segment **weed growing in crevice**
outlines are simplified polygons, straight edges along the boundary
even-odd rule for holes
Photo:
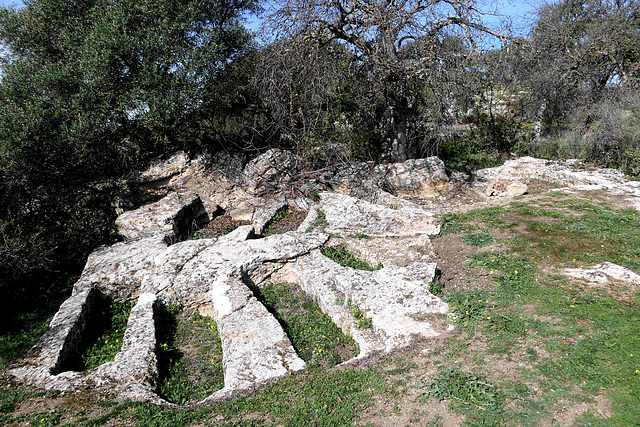
[[[357,352],[356,343],[349,337],[343,334],[327,315],[322,312],[315,301],[295,284],[274,284],[270,283],[255,289],[256,295],[281,324],[288,335],[295,349],[302,359],[311,365],[329,367],[354,357]]]
[[[81,357],[84,370],[92,369],[115,358],[121,347],[127,323],[131,310],[135,304],[133,301],[128,302],[110,301],[104,308],[103,312],[98,317],[103,323],[101,326],[103,330],[95,330],[90,334],[98,335],[82,354]]]
[[[213,319],[196,313],[188,314],[184,312],[180,306],[156,306],[157,343],[160,377],[158,390],[160,395],[169,402],[182,405],[195,402],[203,399],[224,386],[224,382],[222,366],[222,347],[216,324]]]
[[[353,302],[349,299],[348,302],[348,307],[352,316],[356,319],[356,327],[365,329],[367,328],[371,328],[373,325],[371,317],[367,317],[363,311],[359,308],[357,304]]]
[[[322,254],[335,262],[343,266],[361,270],[370,271],[380,270],[384,266],[380,263],[375,266],[372,266],[365,261],[358,258],[342,247],[325,247],[320,250]]]
[[[281,234],[290,231],[296,230],[306,217],[307,213],[294,208],[286,208],[277,212],[269,223],[267,228],[263,231],[263,236],[269,236],[275,234]]]
[[[440,297],[443,296],[445,287],[443,282],[437,279],[429,283],[429,292],[436,296]]]
[[[326,218],[326,214],[322,211],[318,209],[316,221],[315,219],[313,226],[318,227],[323,227],[327,225],[328,223]]]
[[[373,238],[372,237],[366,234],[361,232],[357,232],[357,233],[349,235],[348,237],[355,238],[364,239],[368,240]]]
[[[442,271],[438,268],[436,268],[435,273],[433,279],[429,284],[429,292],[434,295],[440,297],[444,296],[445,285],[442,280]]]

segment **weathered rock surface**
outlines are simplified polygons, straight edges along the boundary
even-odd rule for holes
[[[591,283],[602,285],[611,283],[613,281],[623,282],[636,288],[640,287],[640,275],[624,267],[609,262],[606,262],[595,265],[592,269],[580,269],[574,268],[562,270],[563,274],[576,278],[586,280]]]
[[[180,242],[167,247],[164,236],[169,224],[157,218],[176,218],[159,209],[143,207],[136,217],[146,214],[152,224],[159,224],[159,231],[153,236],[100,248],[92,254],[70,298],[62,305],[49,330],[33,349],[27,365],[12,372],[26,382],[63,390],[89,385],[116,391],[123,398],[161,401],[154,391],[158,374],[155,352],[155,328],[153,306],[156,300],[163,303],[181,303],[190,308],[211,307],[222,337],[225,387],[210,397],[209,402],[224,399],[305,366],[304,362],[297,356],[288,338],[277,321],[255,298],[245,282],[252,272],[265,263],[295,258],[323,245],[329,236],[319,233],[290,233],[258,240],[245,240],[254,235],[252,226],[241,227],[223,238]],[[79,346],[93,311],[101,298],[129,299],[138,296],[138,303],[132,311],[121,350],[114,361],[87,372],[72,372]],[[165,206],[176,207],[173,199]]]
[[[120,235],[129,241],[157,235],[161,235],[168,241],[174,241],[191,228],[194,230],[208,223],[210,219],[199,196],[184,197],[177,193],[172,193],[159,201],[136,210],[123,213],[116,219],[116,226]]]
[[[408,344],[414,335],[432,336],[438,334],[426,316],[447,311],[447,305],[427,291],[436,268],[427,251],[405,259],[385,256],[386,251],[398,252],[399,245],[412,244],[424,248],[429,246],[428,238],[414,235],[438,232],[433,215],[416,204],[386,195],[400,206],[393,209],[335,193],[325,193],[318,207],[305,198],[284,202],[276,201],[252,215],[255,226],[243,226],[218,239],[179,241],[192,224],[200,225],[208,216],[200,197],[186,192],[172,192],[162,200],[122,214],[116,223],[125,241],[96,249],[91,255],[69,299],[61,306],[48,331],[33,349],[26,365],[11,372],[28,383],[64,390],[90,385],[116,393],[122,398],[162,402],[155,392],[158,378],[154,307],[158,304],[181,304],[187,309],[200,311],[215,318],[222,340],[225,387],[210,396],[202,403],[218,402],[304,367],[279,323],[254,296],[252,288],[288,264],[294,265],[302,287],[317,295],[321,304],[334,320],[361,343],[361,358],[373,351],[388,351]],[[109,299],[138,300],[130,315],[122,348],[114,360],[89,371],[74,372],[84,334],[98,305]],[[377,246],[351,244],[366,256],[383,260],[388,266],[377,272],[360,272],[339,266],[316,252],[330,237],[322,232],[306,232],[317,223],[320,209],[326,212],[326,229],[352,234],[358,231],[381,236],[408,236]],[[309,209],[308,225],[297,231],[256,239],[276,213],[289,205]],[[337,289],[372,316],[373,327],[365,331],[354,327],[349,307],[327,304],[335,275]],[[280,173],[253,162],[252,168],[270,173]]]
[[[526,185],[519,181],[508,182],[502,179],[496,178],[490,182],[485,191],[486,196],[490,197],[493,196],[499,196],[514,197],[522,195],[526,193],[528,189]]]
[[[610,169],[580,170],[574,161],[559,162],[537,159],[530,157],[524,157],[507,161],[500,167],[485,169],[476,172],[476,180],[473,185],[482,186],[495,180],[500,180],[510,182],[518,181],[523,183],[535,179],[541,179],[556,182],[578,190],[591,190],[606,189],[616,194],[626,194],[636,197],[640,197],[640,182],[627,180],[624,174],[618,170]]]
[[[404,206],[394,209],[342,194],[326,192],[320,194],[319,208],[325,215],[327,223],[326,232],[347,235],[358,232],[377,237],[404,236],[413,236],[417,234],[433,235],[439,233],[439,228],[432,213],[417,205],[407,202]]]
[[[66,390],[82,388],[88,385],[98,388],[107,388],[109,392],[123,399],[145,400],[158,403],[162,402],[155,392],[158,375],[157,359],[155,353],[155,326],[153,318],[153,306],[157,297],[152,294],[144,294],[140,296],[130,315],[121,350],[114,360],[89,371],[79,372],[68,370],[75,357],[83,333],[91,319],[92,311],[100,296],[96,289],[87,289],[75,294],[64,303],[50,324],[50,328],[31,350],[22,367],[12,370],[12,374],[25,382],[42,386],[47,389]]]
[[[160,182],[167,197],[119,216],[117,226],[125,241],[95,249],[70,297],[60,308],[47,331],[30,352],[23,365],[11,372],[25,382],[63,390],[91,385],[117,394],[121,398],[163,402],[156,392],[158,377],[154,312],[159,304],[179,304],[215,318],[223,346],[224,387],[202,402],[213,404],[305,367],[279,323],[254,296],[253,290],[264,281],[280,279],[300,284],[343,331],[353,336],[361,348],[360,358],[409,345],[416,336],[433,337],[449,326],[446,321],[447,304],[428,291],[436,270],[435,255],[428,236],[439,233],[438,221],[428,208],[403,197],[428,199],[451,185],[441,160],[430,158],[383,166],[361,164],[343,176],[335,175],[338,192],[320,192],[318,203],[285,192],[294,182],[288,171],[296,168],[297,159],[293,155],[274,149],[244,166],[236,164],[237,173],[232,176],[207,168],[202,158],[191,160],[179,153],[164,166],[155,164],[141,179],[150,183]],[[494,197],[495,202],[525,193],[530,179],[551,180],[578,190],[604,189],[633,197],[640,206],[640,183],[627,181],[620,172],[608,170],[581,170],[573,164],[524,158],[506,162],[502,167],[479,171],[473,186],[486,196]],[[95,309],[106,299],[135,300],[120,353],[111,361],[89,371],[74,372],[78,348]],[[253,222],[217,239],[179,241],[189,229],[205,223],[223,209]],[[622,281],[634,287],[640,286],[639,274],[605,262],[587,270],[569,270],[565,273],[597,283]],[[258,239],[278,211],[290,205],[310,212],[297,231]],[[326,245],[340,245],[373,265],[381,263],[384,268],[370,272],[340,266],[323,255],[319,249]],[[356,306],[370,319],[371,327],[361,327],[350,311]]]
[[[280,212],[285,212],[288,208],[288,203],[284,202],[277,202],[266,208],[257,210],[254,214],[252,219],[254,228],[256,234],[262,235],[265,230],[271,222],[274,217]]]
[[[444,163],[437,157],[429,157],[422,159],[413,159],[403,162],[377,166],[376,171],[382,174],[385,178],[391,191],[397,195],[420,198],[432,198],[439,192],[446,190],[448,187],[449,181]]]
[[[167,179],[184,171],[187,167],[190,160],[188,156],[185,152],[177,152],[168,159],[163,161],[159,159],[153,162],[147,170],[140,174],[140,181],[145,183]]]
[[[321,307],[344,332],[352,336],[360,348],[360,359],[376,351],[383,352],[409,345],[414,335],[429,337],[440,334],[433,327],[434,314],[448,312],[448,305],[428,291],[428,285],[435,276],[436,263],[411,265],[406,267],[389,266],[377,271],[363,271],[341,266],[323,255],[317,250],[310,254],[299,258],[288,267],[306,292],[313,296]],[[361,328],[350,312],[353,308],[350,304],[357,306],[372,323],[372,328]]]

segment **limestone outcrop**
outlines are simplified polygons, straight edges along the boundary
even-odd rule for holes
[[[246,164],[233,163],[234,174],[207,167],[203,158],[190,160],[185,154],[176,154],[165,164],[156,163],[141,176],[141,184],[162,198],[121,214],[115,224],[123,241],[96,249],[90,256],[71,296],[63,303],[44,334],[20,366],[10,371],[20,380],[49,389],[68,390],[90,386],[114,393],[118,398],[167,403],[156,393],[159,378],[156,333],[160,305],[176,304],[215,318],[222,343],[224,385],[200,403],[210,404],[226,400],[305,367],[280,324],[256,297],[256,289],[267,281],[283,281],[298,284],[345,333],[352,336],[361,350],[356,360],[408,346],[417,336],[433,337],[449,329],[446,303],[428,291],[436,272],[436,257],[429,237],[440,232],[438,220],[429,206],[435,193],[447,191],[453,184],[439,158],[430,158],[374,167],[365,163],[354,166],[347,174],[333,176],[336,191],[319,191],[315,202],[291,190],[298,159],[293,155],[274,149]],[[628,181],[619,171],[578,169],[573,163],[551,162],[527,157],[510,161],[499,167],[478,171],[470,190],[498,202],[525,193],[532,178],[550,180],[577,190],[603,189],[630,197],[640,207],[640,182]],[[121,349],[113,361],[83,372],[77,369],[78,350],[97,310],[108,300],[134,301]],[[187,235],[224,211],[251,222],[217,239],[185,240]],[[606,262],[588,270],[568,270],[564,273],[598,283],[621,279],[635,287],[640,285],[640,275]],[[293,232],[261,237],[276,214],[290,207],[308,212],[306,220]],[[341,266],[322,254],[322,247],[342,247],[373,265],[382,264],[378,271],[363,271]],[[354,306],[368,319],[364,324],[352,316]]]
[[[212,316],[218,325],[223,353],[224,388],[215,392],[200,403],[207,404],[226,400],[306,366],[279,323],[254,295],[255,288],[263,282],[286,275],[314,297],[331,319],[360,344],[360,358],[406,346],[417,336],[433,337],[439,333],[437,315],[447,313],[448,305],[429,293],[428,283],[434,278],[436,266],[431,257],[427,235],[439,232],[434,216],[423,207],[387,194],[385,198],[398,204],[392,207],[366,202],[347,195],[330,192],[322,193],[318,203],[299,198],[289,200],[275,199],[261,201],[251,216],[254,225],[243,226],[218,239],[182,240],[188,231],[208,221],[212,206],[222,199],[210,184],[194,191],[195,176],[185,179],[192,166],[179,155],[165,174],[159,167],[145,176],[178,182],[163,199],[122,214],[115,223],[124,241],[98,248],[91,254],[70,298],[61,306],[45,334],[32,349],[22,365],[11,372],[21,380],[50,389],[68,390],[91,386],[116,394],[120,398],[165,403],[157,393],[159,371],[156,350],[157,310],[161,304],[181,304],[184,308]],[[87,371],[77,371],[79,348],[100,304],[113,299],[136,301],[129,318],[121,350],[113,361]],[[373,272],[360,271],[338,265],[319,252],[329,241],[328,233],[345,236],[352,250],[384,263],[383,269]],[[297,231],[260,238],[273,216],[289,206],[309,211],[308,217]],[[393,245],[382,240],[398,237],[398,244],[409,244],[426,249],[405,260],[385,256],[384,248],[391,250]],[[267,158],[250,163],[248,169],[273,176],[282,172],[268,165],[274,159],[285,161],[272,152]],[[346,301],[357,305],[371,318],[371,327],[359,329]],[[348,237],[357,233],[368,233],[377,238],[378,245]],[[345,302],[336,305],[336,298],[341,295]],[[226,191],[225,186],[215,186],[216,191]],[[258,191],[258,184],[249,191]]]

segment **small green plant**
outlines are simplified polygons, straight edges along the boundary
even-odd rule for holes
[[[335,262],[345,267],[368,271],[374,271],[383,268],[383,265],[380,263],[375,266],[372,266],[365,261],[358,258],[342,247],[326,247],[321,249],[321,253]]]
[[[132,301],[126,302],[110,301],[103,317],[105,320],[104,330],[93,343],[82,353],[82,360],[84,369],[88,370],[96,367],[113,359],[120,350],[126,327],[128,318],[135,303]]]
[[[189,237],[189,240],[200,240],[205,238],[205,234],[200,230],[195,232]]]
[[[368,239],[366,240],[372,239],[372,237],[366,234],[361,232],[357,232],[357,233],[349,235],[349,237],[363,239]]]
[[[345,297],[343,293],[344,292],[338,291],[338,295],[335,299],[335,304],[338,305],[344,305],[345,301]]]
[[[317,217],[313,225],[316,227],[322,227],[327,225],[327,222],[326,215],[323,211],[319,210],[318,209]]]
[[[353,302],[349,299],[348,302],[348,306],[350,310],[351,315],[356,319],[356,327],[365,329],[373,327],[373,325],[371,317],[367,317],[363,311],[359,308],[357,304]]]
[[[435,279],[435,280],[429,283],[429,292],[436,296],[442,296],[444,292],[444,283],[437,279]]]
[[[224,386],[222,363],[222,347],[216,324],[213,319],[195,312],[190,315],[184,312],[180,306],[167,306],[157,308],[157,316],[159,320],[160,327],[157,331],[157,347],[160,371],[159,394],[169,402],[182,405],[195,402],[204,398]]]
[[[390,204],[392,205],[389,205],[389,208],[393,210],[397,210],[400,208],[396,205],[394,204]]]
[[[500,425],[508,415],[505,410],[506,395],[486,380],[485,376],[463,372],[454,368],[440,370],[437,377],[431,382],[421,396],[422,401],[432,398],[439,400],[450,399],[464,413],[468,414],[473,421],[470,425]]]
[[[277,284],[269,283],[256,290],[257,296],[283,325],[300,357],[312,366],[332,366],[346,360],[345,356],[355,356],[356,350],[356,345],[354,341],[343,333],[319,307],[312,297],[303,291],[296,284]]]
[[[488,297],[489,293],[482,291],[466,291],[464,292],[447,293],[445,300],[450,304],[450,309],[456,323],[460,324],[467,327],[477,324],[487,319],[487,309],[489,305]]]
[[[426,391],[424,391],[423,396],[429,398],[434,398],[440,401],[448,398],[456,400],[463,403],[475,405],[483,409],[500,407],[503,403],[500,398],[501,396],[496,391],[495,387],[487,382],[485,376],[462,372],[456,368],[451,369],[443,369],[438,372],[438,376],[430,383]]]
[[[277,211],[273,217],[269,222],[267,228],[264,230],[263,235],[266,236],[273,234],[275,229],[280,221],[282,221],[290,212],[288,208],[286,208]]]
[[[440,236],[443,236],[447,234],[456,233],[460,232],[462,230],[460,218],[459,214],[451,213],[445,213],[440,219]]]
[[[489,245],[494,243],[495,239],[487,232],[478,233],[467,235],[461,237],[461,241],[466,244],[470,246],[480,247]]]

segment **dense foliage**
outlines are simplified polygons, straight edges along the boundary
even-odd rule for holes
[[[0,91],[0,291],[7,291],[10,284],[39,282],[43,275],[83,264],[87,254],[95,245],[112,239],[113,210],[110,206],[116,187],[111,180],[122,176],[155,155],[179,148],[190,149],[218,141],[221,134],[230,132],[226,121],[246,98],[240,96],[248,81],[250,34],[240,25],[243,14],[257,10],[253,0],[224,0],[212,2],[197,0],[82,0],[30,0],[20,9],[0,8],[0,40],[4,48]]]

